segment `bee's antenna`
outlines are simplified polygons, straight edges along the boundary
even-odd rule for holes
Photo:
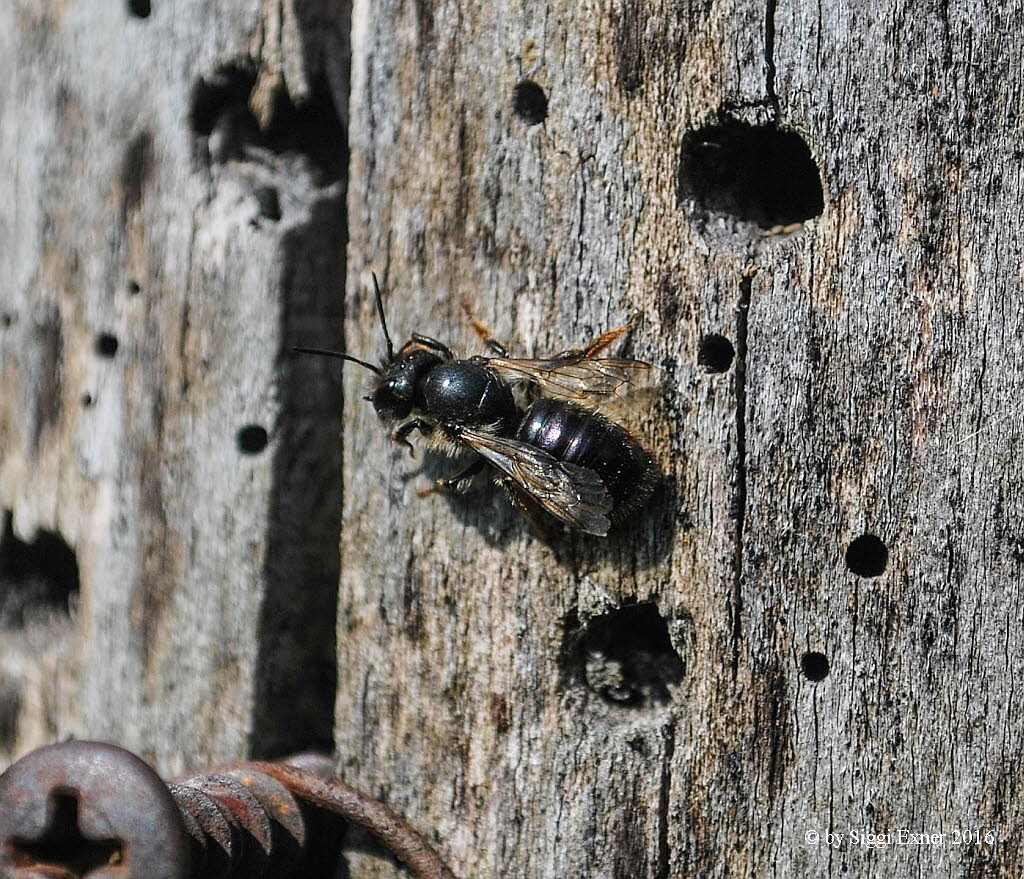
[[[324,349],[301,347],[294,347],[292,350],[299,353],[305,353],[332,357],[353,362],[370,370],[379,376],[384,375],[381,369],[367,362],[347,354]]]
[[[394,347],[386,323],[381,291],[376,274],[371,272],[373,278],[377,308],[380,321],[386,342],[387,350],[387,359],[389,364],[394,361]]]

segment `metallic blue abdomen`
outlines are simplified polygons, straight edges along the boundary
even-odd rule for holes
[[[614,502],[613,519],[621,518],[646,498],[652,486],[654,469],[650,457],[639,444],[625,429],[601,415],[569,402],[551,398],[542,398],[533,403],[523,415],[516,430],[515,438],[545,451],[558,460],[590,468],[600,476]]]

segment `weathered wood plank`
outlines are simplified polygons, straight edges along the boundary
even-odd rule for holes
[[[347,75],[347,18],[337,6],[312,40],[301,40],[303,24],[286,3],[284,36],[264,33],[259,24],[281,4],[233,3],[78,4],[18,2],[0,8],[3,197],[10,208],[0,222],[3,399],[0,403],[0,507],[10,511],[17,538],[28,542],[39,527],[57,533],[76,553],[82,589],[61,631],[76,631],[38,657],[31,652],[39,637],[8,629],[3,636],[10,688],[23,706],[2,748],[9,755],[65,734],[106,738],[140,751],[167,773],[219,760],[329,743],[334,684],[333,617],[338,573],[340,384],[320,363],[292,361],[288,350],[299,342],[340,346],[345,234],[343,121],[332,107],[328,79],[341,87]],[[262,84],[261,131],[247,105],[259,74]],[[3,584],[17,595],[26,582],[16,577]],[[32,692],[21,691],[25,679],[41,681]]]
[[[154,759],[163,771],[329,740],[335,588],[340,576],[335,737],[343,774],[404,810],[466,876],[901,875],[1009,875],[1020,858],[1016,681],[1021,676],[1019,475],[1020,191],[1021,8],[951,10],[940,4],[579,4],[358,3],[353,12],[349,192],[344,189],[348,10],[328,3],[154,3],[146,18],[139,6],[18,2],[0,10],[0,192],[9,206],[0,223],[0,505],[13,524],[0,549],[0,759],[66,733],[112,738]],[[648,512],[608,541],[558,533],[540,541],[495,491],[420,501],[414,490],[452,466],[431,454],[409,460],[362,401],[366,374],[287,355],[292,344],[340,347],[374,358],[382,347],[368,277],[382,276],[394,335],[423,331],[475,353],[464,299],[520,352],[555,352],[643,312],[627,350],[660,366],[664,393],[631,419],[667,476]],[[996,844],[865,847],[849,831],[949,832],[991,828]],[[349,859],[352,876],[397,876],[396,866],[364,852]],[[864,534],[878,536],[888,557],[876,576],[871,553],[846,555]],[[81,594],[72,589],[64,543],[74,552]]]
[[[1009,869],[1019,856],[1020,797],[1002,770],[1022,746],[1013,689],[1020,672],[1016,467],[1021,422],[1011,408],[1017,381],[1019,181],[1004,166],[1019,139],[1020,51],[1001,36],[1021,12],[886,4],[852,10],[837,4],[519,4],[499,9],[442,1],[434,4],[357,3],[354,10],[348,338],[364,357],[381,349],[367,278],[372,268],[387,282],[391,330],[403,337],[415,329],[476,351],[460,302],[468,297],[501,336],[526,353],[558,351],[642,308],[645,318],[631,349],[663,367],[667,394],[638,424],[675,486],[648,520],[609,542],[571,536],[540,543],[497,496],[418,501],[413,490],[427,480],[357,401],[366,379],[355,370],[347,378],[345,500],[337,741],[346,773],[402,805],[421,826],[435,827],[462,876],[821,875],[827,871],[970,874]],[[655,602],[686,670],[668,701],[621,708],[597,693],[595,646],[632,655],[653,628],[619,616],[612,637],[593,635],[589,672],[567,648],[572,628],[634,603]],[[999,845],[888,847],[808,845],[806,831],[941,831],[980,826],[995,829]],[[741,162],[747,137],[760,155],[769,147],[742,124],[798,131],[820,169],[825,211],[792,234],[765,234],[761,227],[806,218],[814,189],[784,145],[761,166]],[[844,559],[848,545],[865,532],[885,542],[889,562],[880,577],[855,576]],[[523,79],[539,83],[549,101],[546,122],[531,126],[515,114],[513,92]],[[707,373],[698,361],[705,335],[724,334],[737,353],[726,373]],[[393,876],[392,867],[364,860],[365,875]]]

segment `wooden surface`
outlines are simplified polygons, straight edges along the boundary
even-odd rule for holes
[[[670,476],[675,498],[617,540],[564,537],[539,543],[493,493],[462,502],[416,499],[415,464],[387,442],[369,407],[347,407],[337,742],[348,776],[379,785],[422,826],[436,827],[462,876],[995,875],[1020,859],[1021,801],[1011,766],[1020,754],[1019,491],[1020,295],[1019,176],[1004,163],[1019,152],[1020,50],[1001,37],[1022,13],[897,4],[815,4],[641,4],[517,4],[499,11],[463,3],[354,5],[347,339],[364,356],[381,350],[366,280],[372,268],[386,280],[393,332],[422,331],[476,352],[459,303],[468,297],[499,334],[523,353],[561,351],[641,308],[644,318],[630,350],[664,368],[666,396],[641,414],[639,430]],[[678,195],[682,145],[688,133],[728,120],[779,124],[804,136],[821,173],[825,210],[801,230],[777,236],[711,216]],[[574,627],[636,602],[655,602],[686,670],[667,702],[613,705],[566,651]],[[868,847],[850,842],[850,830],[940,832],[979,827],[995,830],[996,844]],[[802,193],[793,169],[772,163],[744,179],[686,184],[719,204],[743,202],[742,186]],[[848,544],[868,532],[888,546],[888,569],[877,578],[855,577],[844,563]],[[517,82],[537,82],[549,100],[547,121],[530,127],[512,111]],[[724,334],[739,354],[726,374],[706,374],[697,361],[702,336]],[[804,653],[821,652],[832,670],[817,684],[802,674]],[[356,401],[363,375],[348,374],[346,400]],[[827,831],[847,836],[841,848],[824,844]],[[617,630],[624,643],[635,627],[625,618]]]
[[[67,733],[120,740],[171,772],[223,758],[330,742],[331,728],[343,777],[386,799],[439,844],[460,877],[1010,876],[1022,857],[1018,686],[1021,676],[1020,295],[1021,9],[930,4],[512,4],[355,2],[348,88],[348,15],[334,4],[157,2],[144,20],[112,4],[19,2],[0,7],[0,189],[9,208],[1,220],[0,506],[13,512],[6,566],[0,654],[0,745],[8,755]],[[382,278],[392,334],[428,333],[469,354],[481,351],[461,308],[466,300],[517,353],[547,354],[581,343],[639,310],[643,318],[623,350],[658,365],[663,390],[628,416],[666,477],[644,515],[606,541],[558,531],[541,541],[494,489],[421,501],[415,491],[455,464],[393,446],[368,403],[366,372],[287,356],[292,344],[339,346],[373,360],[384,351],[370,291],[370,271]],[[81,593],[39,560],[50,533],[74,549]],[[401,875],[371,850],[349,856],[353,878]],[[866,533],[885,544],[885,571],[866,577],[872,560],[847,549]],[[269,430],[266,450],[241,454],[236,433],[248,424]],[[922,846],[865,833],[946,833]],[[113,358],[96,353],[100,333],[118,337]]]
[[[48,530],[74,549],[81,584],[71,597],[76,638],[46,639],[44,657],[37,656],[40,625],[67,631],[67,601],[34,602],[26,631],[3,631],[5,679],[23,709],[2,746],[8,755],[65,735],[101,737],[126,744],[171,773],[255,752],[272,755],[297,746],[330,744],[334,678],[333,612],[338,578],[340,383],[318,364],[293,361],[289,347],[300,342],[342,345],[345,224],[343,122],[329,108],[330,74],[347,79],[347,26],[343,16],[318,33],[316,51],[293,38],[288,80],[275,63],[275,40],[257,30],[258,4],[155,3],[145,19],[123,4],[19,2],[0,7],[3,196],[8,208],[0,225],[3,395],[0,404],[0,505],[11,512],[16,539],[32,546],[37,527]],[[248,104],[249,89],[276,72],[277,116],[261,134]],[[268,431],[266,448],[242,452],[238,433],[249,426]],[[44,558],[28,577],[48,580]],[[24,575],[9,588],[25,592]]]

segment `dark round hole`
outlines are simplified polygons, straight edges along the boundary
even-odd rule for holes
[[[584,627],[580,628],[577,621],[571,623],[567,635],[565,657],[575,681],[601,697],[606,704],[627,708],[650,707],[671,700],[671,687],[682,682],[685,670],[684,662],[672,644],[666,621],[653,603],[624,606],[592,620]]]
[[[247,117],[251,128],[257,132],[259,127],[248,106],[248,97],[256,81],[256,71],[249,62],[235,62],[222,65],[212,73],[197,80],[193,87],[190,98],[189,122],[192,132],[201,136],[209,136],[223,116],[237,115]]]
[[[140,18],[148,18],[152,12],[150,0],[128,0],[128,11],[132,16]]]
[[[98,355],[105,358],[113,358],[116,354],[119,347],[119,343],[117,337],[108,333],[100,333],[95,340],[95,350]]]
[[[275,222],[281,219],[281,209],[278,191],[276,188],[267,186],[256,190],[255,195],[259,210],[261,216],[267,219]]]
[[[865,534],[852,541],[847,549],[845,558],[848,569],[854,574],[864,577],[877,577],[885,571],[888,560],[888,551],[886,546],[877,536],[870,534]]]
[[[342,179],[347,169],[347,135],[334,101],[333,89],[323,73],[310,83],[310,94],[299,104],[293,103],[284,89],[277,95],[270,118],[265,126],[261,126],[250,105],[250,96],[257,83],[257,69],[249,59],[239,59],[220,66],[194,83],[190,98],[189,123],[194,135],[211,139],[198,147],[210,151],[209,157],[218,162],[243,157],[251,145],[280,155],[301,154],[309,159],[321,181]]]
[[[13,322],[13,316],[8,313],[3,313],[0,317],[0,324],[5,328],[10,327]]]
[[[264,427],[257,425],[248,425],[239,430],[236,438],[238,447],[242,453],[253,455],[262,452],[266,447],[268,443],[268,433]]]
[[[133,296],[138,295],[141,291],[141,286],[134,280],[130,280],[127,286],[128,293]]]
[[[514,113],[527,124],[532,126],[544,122],[548,114],[548,100],[542,88],[536,83],[530,80],[523,80],[514,87],[512,104]]]
[[[81,404],[84,408],[88,408],[92,406],[94,402],[94,399],[90,392],[84,392],[81,397]]]
[[[698,350],[698,363],[709,373],[721,373],[726,371],[730,366],[734,357],[734,348],[731,342],[723,336],[716,334],[708,334],[701,339]]]
[[[42,529],[38,530],[30,541],[23,541],[14,532],[12,511],[4,510],[0,519],[0,594],[0,632],[9,627],[22,628],[35,608],[48,608],[69,613],[74,598],[79,592],[79,572],[76,554],[60,533]]]
[[[678,176],[678,196],[681,204],[695,209],[698,219],[706,220],[713,216],[725,216],[766,229],[789,226],[820,215],[824,207],[820,175],[806,142],[796,132],[781,130],[773,126],[753,126],[733,120],[688,132],[683,139]]]
[[[828,676],[830,669],[829,663],[825,655],[819,652],[811,651],[803,654],[801,658],[801,668],[804,675],[807,679],[813,682],[817,682],[824,679]]]

